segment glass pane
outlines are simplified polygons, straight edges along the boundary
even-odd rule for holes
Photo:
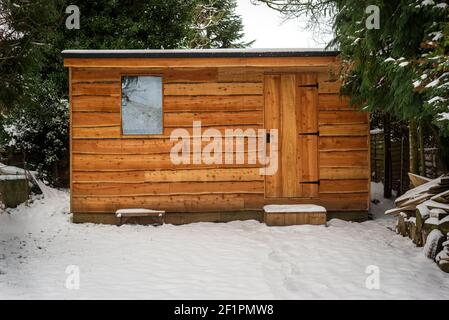
[[[162,134],[162,78],[153,76],[123,76],[122,81],[122,131],[124,135],[143,134]]]

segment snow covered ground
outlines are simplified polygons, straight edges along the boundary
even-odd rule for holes
[[[28,207],[22,206],[5,214],[0,214],[0,298],[5,299],[86,299],[90,298],[109,299],[127,298],[146,299],[386,299],[449,299],[449,275],[442,273],[434,263],[424,257],[421,248],[415,248],[409,239],[403,238],[392,231],[394,220],[383,216],[383,210],[392,204],[388,200],[373,206],[374,221],[355,224],[332,219],[328,227],[317,226],[269,227],[255,221],[237,222],[223,224],[201,223],[180,226],[166,225],[159,227],[125,225],[121,227],[89,224],[77,225],[69,223],[68,193],[54,191],[50,199],[37,199]],[[379,275],[379,289],[368,289],[365,282],[376,283],[377,270]],[[76,289],[76,271],[79,270],[79,289]],[[373,184],[373,190],[376,195],[381,186]]]

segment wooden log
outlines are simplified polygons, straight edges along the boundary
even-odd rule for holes
[[[409,211],[417,209],[416,208],[416,206],[412,205],[409,206],[396,208],[390,209],[386,211],[385,210],[385,215],[396,215],[400,214],[405,211]]]
[[[423,204],[421,204],[416,207],[416,230],[414,239],[414,243],[415,243],[417,247],[422,247],[424,244],[425,240],[423,239],[422,232],[424,225],[425,221],[429,218],[430,214],[430,213],[429,209]]]
[[[406,224],[407,214],[403,212],[400,212],[399,216],[398,214],[398,220],[396,229],[397,233],[403,236],[403,237],[407,236],[407,228]]]
[[[410,239],[415,243],[416,231],[416,218],[414,217],[410,217],[407,221],[407,232]]]
[[[408,175],[411,182],[414,187],[417,187],[421,185],[431,181],[432,179],[414,174],[409,172]]]

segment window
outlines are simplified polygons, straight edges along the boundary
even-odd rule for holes
[[[162,121],[162,78],[155,76],[122,76],[121,114],[122,122],[122,133],[125,135],[135,135],[162,134],[163,130]]]

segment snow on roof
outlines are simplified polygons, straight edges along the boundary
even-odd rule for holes
[[[213,57],[299,57],[322,56],[335,56],[340,53],[337,51],[329,51],[322,48],[286,48],[280,49],[269,48],[265,49],[171,49],[167,50],[163,49],[139,50],[66,50],[62,51],[63,58],[157,58],[161,57],[168,58],[174,58]]]

